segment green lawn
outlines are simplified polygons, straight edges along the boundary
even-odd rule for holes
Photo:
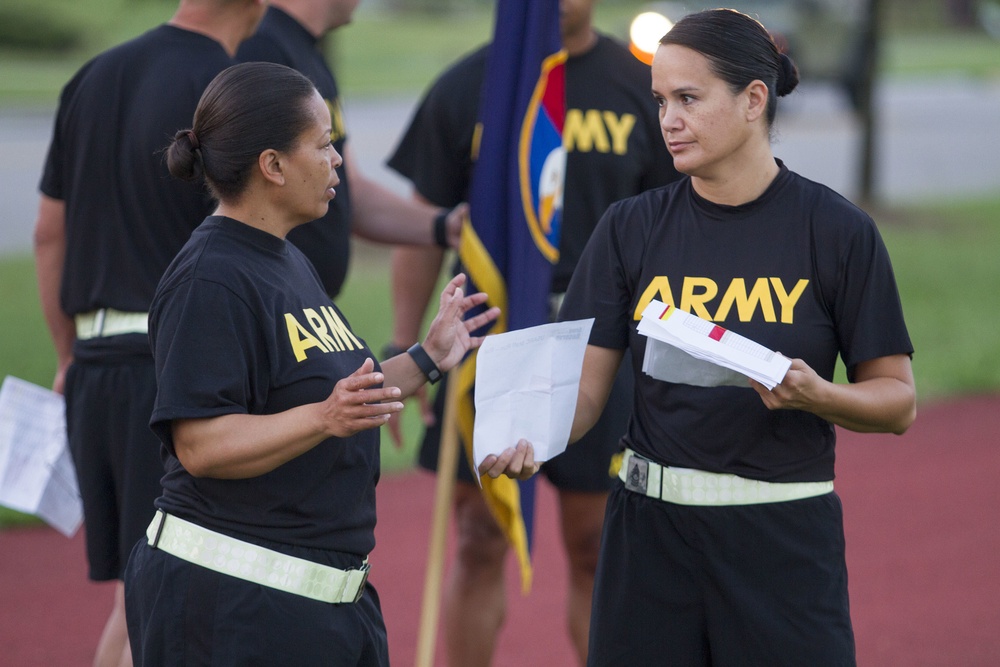
[[[1000,198],[989,200],[934,205],[913,209],[892,211],[881,226],[894,266],[915,351],[913,363],[919,398],[924,401],[955,395],[995,392],[1000,388],[1000,338],[997,334],[997,325],[1000,320],[1000,292],[996,289],[998,272],[997,253],[1000,248]]]

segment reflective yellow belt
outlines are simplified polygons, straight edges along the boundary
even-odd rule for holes
[[[132,333],[146,334],[148,330],[148,314],[143,312],[125,312],[112,309],[100,309],[95,311],[79,314],[75,316],[76,337],[81,340]]]
[[[324,602],[336,604],[357,602],[363,593],[369,570],[367,558],[360,569],[343,570],[281,553],[216,532],[158,510],[148,528],[146,534],[150,546],[197,565],[254,583]]]
[[[628,490],[675,504],[706,506],[746,505],[790,501],[822,495],[833,491],[833,481],[776,483],[743,478],[736,475],[715,473],[691,469],[664,466],[639,455],[630,449],[626,449],[618,476]]]

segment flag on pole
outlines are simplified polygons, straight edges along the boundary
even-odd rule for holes
[[[549,321],[549,299],[552,268],[558,258],[565,164],[562,136],[565,107],[564,66],[567,57],[561,46],[558,0],[498,0],[494,36],[487,58],[486,72],[479,105],[479,120],[469,200],[471,220],[464,226],[459,256],[471,282],[468,293],[481,289],[489,295],[487,306],[500,306],[502,314],[491,330],[491,334],[543,324]],[[523,592],[530,590],[532,573],[530,555],[534,501],[534,479],[522,483],[505,477],[494,480],[486,476],[482,481],[485,500],[516,553],[521,566]],[[456,411],[460,438],[471,462],[474,414],[473,387],[475,376],[475,354],[469,355],[459,369]]]

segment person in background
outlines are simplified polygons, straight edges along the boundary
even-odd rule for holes
[[[283,65],[253,61],[224,69],[205,90],[190,129],[178,131],[167,152],[170,172],[182,180],[205,180],[219,207],[197,228],[165,272],[153,300],[148,321],[158,386],[151,424],[167,452],[162,493],[146,535],[133,549],[125,577],[127,620],[135,664],[161,666],[194,664],[332,666],[388,666],[388,648],[378,595],[367,579],[375,525],[375,487],[379,477],[379,427],[404,406],[399,400],[447,370],[482,341],[468,333],[496,319],[496,307],[463,321],[466,311],[485,302],[486,294],[463,295],[464,276],[457,276],[442,290],[439,312],[422,343],[380,365],[328,295],[314,266],[286,237],[292,229],[321,217],[336,194],[341,157],[333,147],[331,114],[323,98],[306,77]]]
[[[659,138],[656,109],[650,94],[650,68],[634,58],[623,44],[595,31],[592,23],[595,0],[561,0],[560,31],[568,57],[565,69],[566,111],[563,141],[567,156],[562,235],[551,290],[554,310],[567,286],[576,263],[600,216],[612,202],[669,182],[678,177]],[[570,565],[565,617],[571,640],[581,663],[586,661],[591,596],[606,496],[615,479],[609,472],[627,424],[633,378],[632,368],[623,364],[607,407],[598,425],[575,449],[550,461],[543,470],[558,491],[563,541]],[[446,584],[443,620],[448,661],[454,667],[471,667],[490,664],[506,610],[504,565],[509,546],[486,505],[463,451],[455,493],[457,553]],[[388,165],[412,181],[417,199],[447,208],[467,199],[474,162],[478,96],[484,78],[488,47],[483,47],[455,64],[434,83],[422,101]],[[385,355],[400,351],[418,339],[422,321],[442,267],[443,251],[433,248],[400,248],[393,252],[394,333]],[[420,453],[420,465],[435,471],[446,390],[439,390]]]
[[[904,433],[916,417],[912,352],[889,256],[872,218],[832,190],[795,174],[773,156],[769,139],[778,99],[798,86],[798,70],[759,22],[734,10],[718,9],[685,16],[662,38],[652,64],[652,91],[659,104],[662,135],[683,180],[612,205],[585,250],[560,311],[560,319],[596,318],[585,356],[571,440],[586,432],[604,403],[626,349],[638,374],[620,481],[609,497],[591,618],[590,665],[853,665],[857,661],[849,607],[842,506],[833,488],[836,426],[860,432]],[[635,324],[652,298],[700,316],[790,358],[790,370],[772,390],[750,379],[746,387],[686,385],[639,375],[645,346]],[[486,457],[480,472],[527,477],[537,469],[530,444],[523,440],[497,457]],[[845,363],[849,384],[832,383],[838,356]]]
[[[436,207],[401,197],[361,173],[350,148],[336,79],[321,51],[323,37],[349,23],[360,0],[271,0],[269,8],[256,33],[241,45],[238,55],[240,61],[266,61],[290,66],[309,77],[324,98],[332,114],[334,146],[343,157],[343,165],[337,169],[341,184],[338,195],[323,218],[297,228],[290,233],[289,239],[301,249],[317,268],[329,295],[334,298],[339,294],[348,270],[351,233],[373,242],[423,245],[440,248],[457,247],[464,207]]]
[[[83,500],[89,579],[117,582],[114,604],[97,647],[94,664],[100,667],[130,663],[121,580],[129,552],[149,523],[163,470],[158,441],[148,427],[156,383],[147,335],[147,312],[157,283],[165,268],[213,204],[203,188],[171,180],[162,159],[162,148],[177,129],[187,126],[201,93],[214,76],[233,63],[240,42],[253,33],[265,10],[265,0],[181,0],[169,22],[93,58],[63,88],[40,186],[41,195],[34,236],[36,266],[41,303],[58,358],[53,390],[65,394],[68,437]]]

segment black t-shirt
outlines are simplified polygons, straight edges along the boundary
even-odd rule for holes
[[[147,312],[161,274],[195,228],[215,207],[204,187],[171,177],[163,153],[177,130],[191,127],[195,108],[206,85],[223,69],[235,63],[219,43],[206,36],[164,24],[89,61],[63,89],[40,189],[45,195],[66,202],[66,253],[61,291],[61,306],[69,316],[105,307],[134,312]],[[133,340],[149,354],[145,336],[114,337]]]
[[[641,372],[646,339],[635,331],[644,306],[654,298],[700,316],[792,358],[801,358],[825,379],[832,380],[838,353],[852,375],[858,362],[912,351],[889,258],[873,220],[841,196],[786,169],[779,161],[780,173],[760,199],[738,207],[718,206],[696,195],[688,178],[617,203],[605,214],[587,247],[563,303],[560,319],[596,318],[589,342],[595,346],[630,350],[637,381],[632,414],[624,442],[634,450],[664,464],[778,482],[833,480],[835,433],[831,423],[801,410],[768,410],[751,387],[701,387],[657,381]]]
[[[657,108],[652,98],[649,67],[636,60],[623,45],[601,34],[592,50],[568,59],[566,66],[566,115],[563,133],[567,159],[560,258],[553,275],[553,292],[564,291],[585,244],[603,212],[612,202],[669,182],[678,177],[659,131]],[[412,181],[417,192],[436,205],[451,207],[467,199],[473,163],[473,139],[478,113],[479,92],[483,84],[488,48],[483,47],[455,64],[435,82],[422,101],[388,165]]]
[[[291,16],[272,5],[268,10],[256,33],[240,46],[237,57],[242,62],[261,61],[277,63],[296,69],[311,80],[329,107],[333,124],[331,138],[337,151],[342,155],[347,137],[336,81],[324,58],[317,39]],[[342,165],[337,171],[341,183],[337,187],[337,195],[330,203],[327,214],[322,218],[292,230],[287,237],[302,250],[316,268],[328,294],[333,298],[339,294],[347,273],[350,250],[350,189],[346,171]]]
[[[150,335],[159,387],[150,425],[164,444],[167,460],[163,495],[156,503],[157,507],[206,527],[239,537],[366,556],[374,546],[375,488],[379,475],[379,429],[366,430],[348,438],[329,438],[300,456],[257,478],[231,480],[191,477],[176,458],[171,435],[171,420],[237,414],[267,415],[327,399],[336,382],[354,372],[372,353],[326,294],[313,267],[297,247],[283,240],[223,216],[207,217],[169,267],[155,296],[150,315]]]

